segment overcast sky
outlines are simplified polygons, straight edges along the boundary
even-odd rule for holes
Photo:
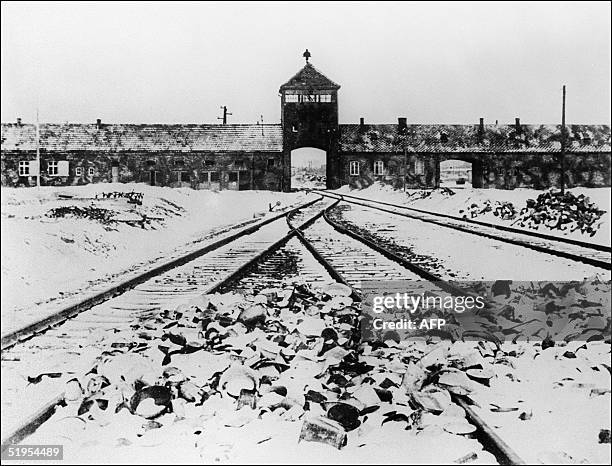
[[[222,104],[229,107],[231,123],[254,123],[261,116],[269,123],[281,121],[278,88],[304,65],[302,54],[307,47],[312,55],[311,62],[324,74],[342,86],[339,92],[340,123],[357,122],[362,115],[370,123],[396,122],[398,116],[406,116],[411,123],[474,123],[483,116],[487,123],[501,122],[550,123],[560,122],[562,84],[568,85],[567,121],[571,123],[610,123],[610,3],[378,3],[214,3],[196,4],[28,3],[2,2],[2,121],[34,121],[38,105],[42,122],[95,122],[97,117],[106,122],[147,123],[215,123]]]

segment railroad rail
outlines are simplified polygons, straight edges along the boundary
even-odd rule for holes
[[[231,240],[201,253],[189,260],[177,261],[175,265],[139,281],[116,296],[111,295],[101,303],[93,303],[86,309],[81,309],[77,316],[67,321],[68,317],[34,331],[26,338],[37,337],[30,340],[19,338],[9,351],[3,351],[3,366],[11,362],[26,363],[38,355],[31,353],[35,343],[44,338],[43,351],[55,346],[65,348],[78,343],[92,326],[124,327],[136,317],[144,321],[152,312],[198,295],[231,290],[257,290],[271,285],[281,277],[299,276],[313,282],[335,280],[350,286],[356,300],[360,300],[360,285],[363,280],[382,279],[422,279],[433,282],[439,288],[450,293],[461,293],[461,290],[368,239],[344,228],[330,218],[329,211],[341,201],[325,203],[319,198],[274,219],[250,232],[238,235],[235,239],[249,239],[237,245]],[[477,428],[477,440],[503,464],[525,464],[522,460],[477,414],[463,398],[457,396],[454,401],[466,411],[468,421]],[[63,401],[63,393],[54,396],[41,408],[21,422],[17,428],[2,440],[2,447],[22,441],[48,419]],[[276,221],[284,217],[290,231],[284,231]],[[306,260],[307,256],[314,258],[316,265]],[[298,264],[288,270],[288,263]],[[51,326],[64,322],[57,329]]]
[[[247,227],[233,234],[228,235],[201,248],[166,262],[147,271],[110,287],[94,295],[75,304],[66,307],[42,319],[2,335],[0,348],[3,352],[18,343],[24,341],[53,327],[61,324],[77,315],[124,293],[147,281],[168,271],[174,269],[212,252],[230,243],[254,233],[263,227],[285,217],[296,210],[310,206],[321,200],[316,199],[295,208],[271,217],[263,221]]]
[[[317,190],[312,191],[334,199],[340,199],[348,203],[395,215],[413,219],[467,233],[531,249],[536,251],[571,260],[607,270],[612,270],[612,249],[606,246],[588,243],[567,238],[562,238],[535,232],[525,231],[498,225],[437,213],[379,201],[369,200],[350,195]]]

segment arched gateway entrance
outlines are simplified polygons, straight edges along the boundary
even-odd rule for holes
[[[340,87],[317,70],[308,61],[310,56],[307,52],[303,55],[306,59],[306,65],[286,83],[281,86],[279,91],[281,99],[281,120],[283,135],[283,191],[290,191],[293,185],[292,180],[292,153],[305,148],[312,148],[326,153],[325,168],[325,187],[332,189],[339,187],[341,182],[341,169],[338,157],[337,139],[338,135],[338,104],[337,93]]]
[[[307,147],[293,150],[291,153],[291,189],[317,188],[321,189],[326,187],[326,172],[327,152],[315,148]]]

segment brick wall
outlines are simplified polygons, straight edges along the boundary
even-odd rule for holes
[[[47,153],[44,149],[41,153],[41,185],[75,185],[113,181],[113,170],[119,182],[136,182],[151,183],[153,171],[155,175],[155,184],[162,186],[187,186],[197,189],[205,189],[210,188],[211,173],[217,173],[218,184],[211,187],[221,189],[251,189],[280,190],[282,177],[282,154],[278,152],[245,152],[225,153],[203,152],[136,152],[122,153],[88,152],[59,152]],[[26,186],[35,184],[35,178],[19,176],[19,161],[36,160],[36,154],[32,151],[1,151],[1,182],[3,186]],[[53,176],[48,173],[47,167],[50,160],[68,161],[68,176]]]
[[[403,174],[407,162],[408,166],[406,188],[432,188],[438,185],[439,175],[439,162],[446,160],[463,160],[472,163],[473,187],[511,189],[522,187],[540,189],[555,187],[560,185],[560,165],[558,153],[492,153],[482,154],[464,153],[416,154],[364,153],[342,154],[342,171],[344,183],[355,189],[366,187],[377,181],[399,188],[404,186]],[[607,151],[594,153],[566,154],[565,162],[566,172],[566,186],[607,187],[611,186],[611,154]],[[385,171],[383,175],[374,174],[374,161],[384,162]],[[359,162],[359,175],[350,175],[350,161]],[[418,159],[422,162],[423,174],[415,174],[415,163]]]

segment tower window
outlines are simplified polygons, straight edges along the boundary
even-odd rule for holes
[[[285,97],[285,102],[295,103],[298,102],[298,95],[294,94],[287,94]]]
[[[350,173],[351,176],[357,176],[360,174],[359,167],[359,162],[357,161],[351,161],[349,165]]]
[[[374,174],[377,175],[384,175],[384,162],[380,160],[374,162]]]

